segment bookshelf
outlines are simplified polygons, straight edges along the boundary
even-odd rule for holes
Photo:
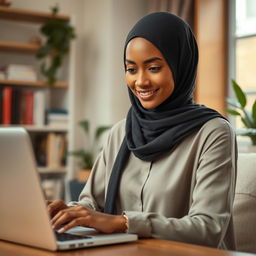
[[[51,17],[52,16],[51,13],[41,12],[15,8],[11,7],[0,7],[0,18],[2,19],[14,21],[18,22],[20,21],[36,23],[44,23],[48,21]],[[63,20],[69,21],[70,19],[71,18],[67,15],[57,15],[56,18]]]
[[[49,136],[53,134],[66,138],[66,151],[72,150],[72,140],[74,136],[72,133],[72,118],[71,116],[73,112],[72,107],[72,95],[74,95],[71,80],[72,74],[71,61],[73,64],[71,57],[72,50],[70,50],[67,60],[64,64],[64,70],[65,76],[60,78],[53,87],[49,86],[44,80],[40,78],[35,81],[29,81],[13,79],[7,79],[0,76],[0,90],[7,87],[14,91],[24,92],[27,91],[34,93],[39,92],[43,92],[44,110],[40,112],[41,123],[35,123],[35,118],[32,123],[21,122],[13,123],[13,120],[8,123],[3,123],[2,117],[0,120],[0,126],[22,126],[28,131],[31,137],[34,150],[37,155],[37,137],[45,137],[47,142]],[[4,37],[0,30],[0,54],[4,54],[7,58],[0,57],[0,67],[11,64],[16,64],[12,62],[15,61],[21,65],[24,58],[26,61],[25,65],[32,65],[39,74],[38,67],[35,55],[40,46],[39,44],[29,42],[29,37],[25,43],[24,38],[19,41],[10,39],[6,40],[6,36]],[[47,187],[47,194],[52,194],[48,191],[50,186],[58,188],[59,194],[53,191],[54,197],[59,198],[63,197],[65,193],[64,188],[65,180],[72,170],[72,163],[67,159],[58,166],[50,166],[39,164],[38,171],[42,179],[42,185]],[[36,24],[37,31],[40,25],[47,21],[52,17],[51,13],[19,9],[11,7],[0,7],[0,21],[7,21],[11,24],[11,28],[16,24],[21,25],[21,29],[32,24]],[[55,110],[57,109],[64,109],[67,113],[67,122],[49,125],[44,116],[45,110]],[[70,21],[69,15],[57,15],[56,18],[63,20]],[[33,107],[37,98],[34,96]],[[12,29],[9,29],[8,33],[13,33]],[[3,107],[0,106],[0,111],[3,111]],[[1,99],[0,104],[4,104],[2,100]],[[47,198],[51,200],[56,198]],[[16,108],[20,111],[19,107]],[[60,190],[60,184],[62,187]]]
[[[47,83],[48,82],[42,81],[30,81],[14,80],[4,79],[0,79],[0,85],[7,85],[16,86],[33,87],[49,87]],[[54,86],[54,88],[67,88],[69,86],[68,83],[69,82],[58,81]]]
[[[39,45],[38,45],[31,43],[14,42],[10,41],[0,41],[0,51],[17,52],[31,53],[33,54],[39,49]]]

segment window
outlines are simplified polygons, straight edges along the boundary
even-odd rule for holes
[[[236,80],[246,94],[248,100],[246,108],[251,109],[252,105],[256,98],[256,0],[230,0],[231,18],[231,23],[235,25],[231,29],[231,40],[230,44],[231,48],[230,69],[230,76]],[[235,122],[236,128],[241,128],[243,126],[238,117]],[[232,93],[229,94],[232,96]]]

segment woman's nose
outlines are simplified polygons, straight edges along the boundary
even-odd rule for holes
[[[144,73],[146,72],[138,72],[138,73],[135,79],[136,79],[135,81],[135,85],[140,87],[147,86],[151,83],[150,82],[146,74]]]

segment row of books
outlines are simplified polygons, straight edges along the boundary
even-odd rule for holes
[[[65,134],[51,132],[46,134],[44,133],[37,133],[33,139],[34,148],[37,164],[40,167],[46,167],[50,169],[58,169],[62,168],[67,165],[66,164],[67,139],[66,138]]]
[[[39,90],[23,89],[10,86],[0,86],[0,124],[8,125],[12,124],[29,125],[42,125],[47,124],[52,125],[67,125],[68,121],[68,114],[66,110],[48,110],[46,104],[47,100],[46,91],[44,90]]]
[[[20,89],[8,86],[2,87],[1,85],[0,90],[0,123],[3,124],[7,125],[14,124],[24,124],[28,125],[34,123],[33,111],[34,107],[34,98],[33,91],[29,90],[20,90]]]

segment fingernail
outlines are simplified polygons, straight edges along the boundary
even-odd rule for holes
[[[64,232],[64,228],[62,228],[58,230],[58,233],[63,233]]]

